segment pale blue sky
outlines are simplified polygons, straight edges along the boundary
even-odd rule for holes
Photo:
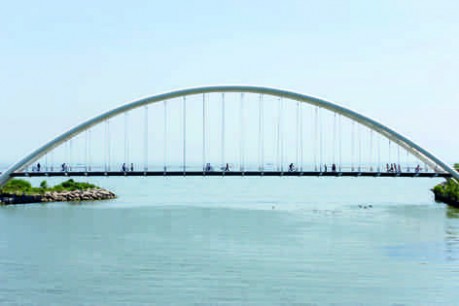
[[[459,21],[457,15],[459,3],[454,1],[130,1],[2,1],[0,13],[0,102],[2,114],[0,122],[1,136],[0,164],[13,162],[58,134],[82,121],[130,100],[178,88],[224,83],[253,84],[290,89],[331,100],[376,119],[418,142],[447,161],[459,161],[459,146],[456,124],[459,112],[458,76],[459,66]]]

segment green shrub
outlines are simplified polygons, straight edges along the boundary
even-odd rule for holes
[[[433,191],[441,196],[449,198],[455,201],[459,201],[459,184],[455,181],[451,179],[449,179],[444,183],[437,185],[433,188]]]
[[[83,182],[76,182],[72,179],[68,179],[70,180],[65,181],[60,184],[53,187],[54,191],[57,191],[56,188],[63,190],[71,191],[76,190],[84,190],[89,189],[98,188],[98,187],[92,184]]]
[[[1,193],[18,194],[22,194],[24,193],[28,194],[32,190],[32,186],[31,183],[25,180],[17,179],[13,179],[9,181],[1,188]]]
[[[60,192],[64,191],[65,190],[64,187],[63,187],[59,185],[55,186],[51,189],[51,191]]]
[[[43,189],[47,189],[48,187],[47,181],[43,180],[45,181],[43,181],[40,183],[40,187]]]
[[[70,179],[50,188],[47,182],[43,180],[40,184],[40,187],[33,187],[30,182],[20,179],[12,179],[5,184],[1,189],[0,187],[0,193],[17,194],[17,195],[26,194],[43,194],[51,191],[58,192],[80,190],[84,190],[98,188],[97,186],[89,183],[83,182],[76,182],[72,179]]]

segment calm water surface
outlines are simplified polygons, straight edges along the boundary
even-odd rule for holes
[[[297,302],[365,304],[388,303],[420,304],[433,303],[456,304],[459,300],[459,211],[435,203],[429,190],[438,180],[421,179],[285,178],[101,178],[93,181],[116,192],[120,198],[107,202],[76,204],[23,205],[0,207],[0,303],[72,304],[147,303],[165,304],[216,303],[288,304]],[[373,206],[366,209],[358,205]]]

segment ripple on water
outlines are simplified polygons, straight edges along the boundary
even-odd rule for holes
[[[454,304],[458,299],[459,212],[433,202],[428,189],[436,182],[423,180],[312,179],[268,178],[258,179],[182,178],[129,180],[124,178],[105,178],[94,182],[116,192],[120,197],[113,201],[72,205],[64,204],[30,205],[0,208],[0,278],[9,280],[0,286],[0,303],[66,304],[70,301],[76,304],[141,303],[218,303],[289,304],[297,302],[365,304],[377,302],[384,304],[402,303],[407,304],[439,303]]]

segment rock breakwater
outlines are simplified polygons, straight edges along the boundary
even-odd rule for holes
[[[49,192],[45,193],[42,197],[41,202],[54,202],[75,201],[85,201],[104,200],[113,199],[117,197],[114,193],[104,189],[89,189],[87,190],[81,190],[58,192]]]
[[[71,191],[51,192],[46,192],[41,195],[26,195],[4,194],[0,195],[0,204],[6,205],[11,204],[22,204],[37,203],[60,202],[67,202],[90,201],[107,200],[116,198],[116,195],[112,192],[104,189],[98,188],[92,188],[94,189],[78,190]]]

